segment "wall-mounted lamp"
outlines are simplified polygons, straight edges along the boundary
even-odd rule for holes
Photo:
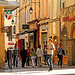
[[[33,12],[33,11],[32,7],[30,7],[29,12],[31,15]]]

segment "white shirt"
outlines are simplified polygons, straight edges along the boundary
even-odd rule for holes
[[[54,44],[53,43],[49,44],[51,43],[48,43],[48,50],[47,54],[48,54],[52,55],[54,52],[55,48]],[[53,48],[54,50],[52,50]]]

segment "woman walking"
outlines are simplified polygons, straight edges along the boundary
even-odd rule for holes
[[[32,48],[30,53],[32,62],[33,69],[35,65],[35,63],[34,65],[35,57],[35,53],[34,48]]]
[[[47,52],[48,48],[47,50],[47,45],[45,45],[43,51],[44,56],[45,66],[46,64],[46,58]]]

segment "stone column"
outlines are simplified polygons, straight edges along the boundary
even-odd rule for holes
[[[71,66],[72,64],[72,39],[68,39],[67,43],[68,45],[68,65]]]

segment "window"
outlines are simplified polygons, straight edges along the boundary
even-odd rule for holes
[[[63,10],[64,9],[65,5],[63,1],[62,6]]]

